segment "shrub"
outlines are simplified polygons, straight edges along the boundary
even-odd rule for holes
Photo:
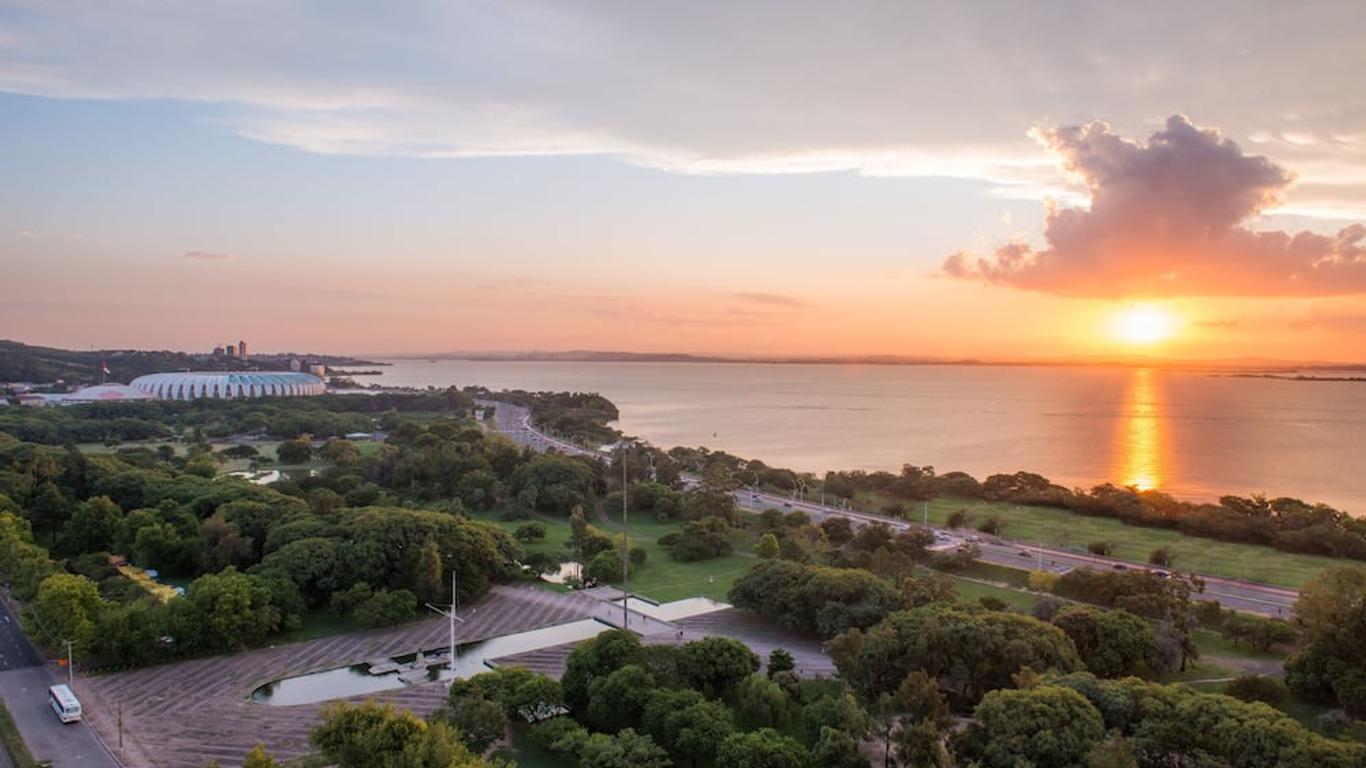
[[[1258,701],[1277,706],[1284,702],[1288,694],[1288,690],[1284,682],[1278,678],[1255,675],[1241,675],[1228,683],[1224,692],[1229,695],[1244,701]]]
[[[521,525],[516,528],[513,535],[519,541],[524,542],[528,542],[545,539],[546,535],[546,529],[544,524],[534,522]]]

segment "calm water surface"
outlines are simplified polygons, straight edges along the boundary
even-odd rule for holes
[[[963,470],[976,476],[1027,469],[1072,486],[1108,481],[1160,488],[1183,498],[1208,499],[1226,493],[1288,495],[1326,503],[1366,515],[1366,384],[1216,377],[1204,374],[1142,369],[1058,367],[790,365],[752,364],[507,362],[394,360],[376,380],[388,385],[483,385],[495,389],[599,391],[621,409],[620,429],[661,446],[701,445],[801,470],[820,471],[833,468],[896,469],[905,463],[932,464],[938,471]]]

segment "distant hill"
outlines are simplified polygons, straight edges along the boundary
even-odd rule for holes
[[[727,356],[666,353],[584,350],[562,351],[478,351],[396,356],[401,359],[426,359],[517,362],[630,362],[737,363],[828,365],[891,365],[1076,366],[1152,367],[1176,370],[1217,372],[1226,371],[1249,371],[1282,373],[1307,370],[1366,371],[1366,365],[1317,361],[1295,361],[1257,358],[1191,359],[1153,357],[1140,355],[1120,355],[1083,357],[987,359],[899,355],[753,356]]]
[[[0,382],[22,382],[47,383],[61,380],[71,384],[88,384],[103,381],[101,366],[106,364],[110,370],[109,380],[124,382],[145,374],[182,370],[288,370],[290,357],[317,361],[332,365],[376,365],[367,361],[346,357],[295,354],[272,354],[252,355],[245,367],[232,358],[216,358],[211,355],[162,350],[103,350],[79,351],[28,345],[17,341],[0,340]]]

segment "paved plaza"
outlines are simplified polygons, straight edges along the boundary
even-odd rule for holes
[[[307,734],[318,722],[323,703],[282,706],[251,701],[250,694],[259,686],[278,679],[447,646],[449,629],[445,619],[433,618],[391,629],[356,633],[80,679],[76,691],[86,705],[87,718],[129,768],[199,768],[213,759],[232,767],[258,742],[281,760],[310,753]],[[621,604],[608,602],[615,594],[559,593],[527,585],[502,585],[462,612],[466,620],[457,625],[457,639],[463,643],[590,618],[619,627],[622,621]],[[631,612],[629,626],[649,643],[679,643],[719,634],[743,641],[763,658],[776,646],[791,650],[803,675],[834,675],[834,668],[816,638],[797,638],[761,617],[732,608],[668,622]],[[373,698],[427,716],[441,704],[445,684],[433,682],[347,698],[357,702]],[[499,658],[495,663],[520,665],[558,677],[575,644],[568,643]]]
[[[197,768],[216,758],[225,766],[237,765],[255,743],[263,743],[280,759],[311,753],[306,736],[317,723],[322,704],[275,706],[251,702],[250,693],[260,685],[284,677],[446,646],[449,637],[447,620],[434,618],[387,630],[360,632],[250,651],[80,679],[76,690],[86,707],[86,716],[116,753],[120,752],[118,719],[122,717],[122,759],[127,768]],[[497,586],[486,596],[462,612],[467,621],[457,625],[457,640],[469,642],[590,617],[603,603],[582,595],[558,593],[530,586]],[[425,717],[441,703],[443,685],[432,683],[357,698],[385,699]]]

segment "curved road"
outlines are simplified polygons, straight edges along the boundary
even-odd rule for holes
[[[1023,570],[1033,570],[1039,567],[1061,573],[1079,567],[1139,570],[1161,570],[1147,564],[1061,550],[1005,540],[985,539],[975,542],[982,550],[982,561]],[[1207,583],[1202,598],[1216,600],[1226,607],[1241,611],[1271,616],[1289,617],[1298,594],[1295,590],[1216,576],[1197,574]],[[603,454],[561,440],[539,431],[530,424],[530,413],[527,408],[513,404],[480,400],[481,406],[494,408],[495,429],[514,441],[540,451],[552,449],[568,454],[604,458]],[[913,526],[905,521],[862,512],[837,508],[769,493],[743,489],[735,492],[738,506],[755,512],[767,509],[801,509],[817,521],[832,516],[848,518],[855,525],[884,523],[899,531]],[[947,538],[940,547],[951,548],[964,541],[962,535],[955,531],[933,529]],[[695,477],[684,475],[684,482],[688,484],[698,482]]]

